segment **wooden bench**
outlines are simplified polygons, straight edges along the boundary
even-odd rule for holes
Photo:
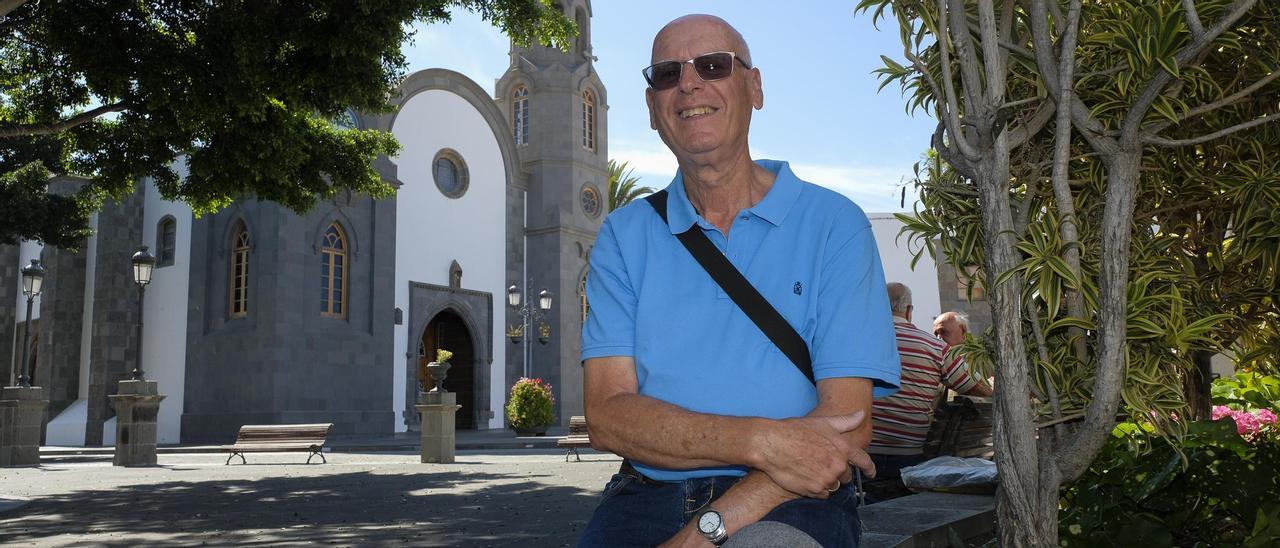
[[[313,424],[271,425],[245,425],[241,426],[234,444],[221,446],[221,449],[230,452],[226,465],[237,455],[242,459],[242,464],[246,464],[244,452],[286,452],[303,451],[308,452],[307,465],[314,456],[320,456],[323,463],[327,463],[322,451],[327,439],[328,432],[333,427],[332,423]]]
[[[578,448],[589,448],[591,444],[586,419],[584,416],[572,416],[570,420],[569,431],[567,436],[557,441],[557,447],[562,447],[567,448],[565,460],[568,463],[570,455],[574,456],[577,462],[581,462]]]

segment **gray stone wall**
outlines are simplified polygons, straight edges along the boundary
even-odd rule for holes
[[[21,294],[20,260],[19,247],[15,245],[0,245],[0,376],[0,384],[7,386],[15,384],[17,376],[14,368],[20,359],[21,331],[16,321],[18,311],[16,297]]]
[[[118,203],[109,203],[99,212],[97,225],[92,320],[93,330],[90,337],[88,399],[88,416],[86,428],[86,445],[100,445],[102,441],[102,424],[115,414],[107,396],[117,393],[117,382],[131,378],[139,353],[137,336],[138,314],[138,291],[133,279],[131,260],[142,240],[143,186],[139,184],[137,191]],[[74,369],[68,367],[61,378],[53,379],[55,389],[76,390],[79,374],[79,358],[77,354]],[[82,313],[66,312],[68,317],[82,318]],[[56,416],[52,404],[55,394],[51,393],[51,416]],[[53,342],[61,344],[62,339]]]
[[[87,258],[85,251],[86,241],[78,252],[52,247],[43,248],[43,262],[46,268],[46,275],[42,289],[36,369],[36,383],[46,388],[46,394],[49,398],[49,416],[54,417],[79,397],[79,378],[82,344]]]
[[[937,271],[941,312],[954,311],[961,311],[967,313],[970,319],[970,329],[976,336],[980,336],[988,327],[992,326],[992,319],[990,305],[986,298],[974,293],[979,298],[970,303],[959,289],[958,274],[956,268],[948,261],[940,259],[937,263]]]
[[[319,204],[307,215],[298,215],[269,202],[243,201],[222,212],[199,219],[193,224],[191,284],[184,411],[182,421],[182,442],[211,442],[231,440],[240,425],[312,422],[334,422],[334,435],[388,433],[393,429],[393,414],[385,403],[393,385],[389,365],[393,346],[394,206],[390,201],[378,202],[365,196],[345,196]],[[347,317],[321,317],[321,269],[320,238],[334,220],[340,223],[348,239]],[[251,234],[248,313],[244,318],[229,318],[229,284],[232,229],[238,221],[244,221]]]
[[[552,325],[551,341],[546,346],[534,345],[530,369],[533,375],[550,381],[556,387],[558,424],[567,425],[571,415],[582,415],[582,392],[580,358],[581,317],[577,300],[578,284],[587,256],[608,206],[602,206],[598,215],[589,215],[582,209],[580,194],[584,185],[592,185],[606,200],[608,189],[606,165],[608,158],[607,118],[607,92],[592,64],[589,44],[580,44],[568,53],[545,47],[512,48],[512,66],[497,84],[498,105],[510,116],[509,96],[521,84],[529,89],[529,144],[519,147],[522,165],[528,173],[526,227],[528,276],[533,294],[544,285],[555,294],[555,305],[546,320]],[[588,88],[596,94],[596,149],[582,147],[582,92]],[[585,0],[574,0],[562,4],[570,16],[591,11]],[[589,25],[583,35],[590,37]],[[509,322],[518,321],[509,314]]]

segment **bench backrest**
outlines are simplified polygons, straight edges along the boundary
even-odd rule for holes
[[[976,457],[990,459],[993,455],[993,408],[990,400],[983,398],[973,399],[959,395],[954,400],[944,403],[937,409],[925,448],[925,455],[930,458],[941,455],[947,455],[963,457]]]
[[[572,416],[570,420],[569,429],[569,435],[585,435],[589,433],[585,416]]]
[[[237,436],[236,443],[309,442],[323,444],[326,440],[329,431],[333,425],[332,423],[319,423],[315,424],[273,425],[242,425]]]

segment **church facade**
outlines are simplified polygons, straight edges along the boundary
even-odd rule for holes
[[[521,375],[540,377],[555,385],[559,422],[582,413],[579,334],[585,311],[582,289],[590,249],[607,209],[607,94],[592,64],[589,0],[561,3],[583,32],[569,52],[537,46],[511,48],[509,68],[491,93],[461,74],[439,68],[415,72],[402,81],[392,115],[370,116],[352,112],[340,123],[392,132],[404,147],[396,158],[379,158],[374,166],[397,193],[386,200],[345,193],[300,215],[271,202],[244,199],[217,213],[196,218],[184,204],[165,201],[144,181],[130,197],[93,215],[94,233],[77,252],[36,245],[0,246],[0,294],[12,296],[0,302],[0,349],[2,382],[12,383],[22,367],[50,396],[46,445],[96,445],[113,443],[114,425],[108,397],[141,359],[147,380],[157,380],[162,395],[158,437],[159,443],[211,443],[232,440],[240,424],[335,422],[335,435],[381,434],[417,429],[416,397],[425,382],[421,367],[444,348],[454,353],[445,387],[459,395],[459,429],[503,428],[506,392]],[[160,260],[143,299],[141,345],[138,340],[139,296],[130,271],[130,257],[143,244]],[[49,271],[28,320],[19,269],[35,258]],[[507,305],[511,286],[536,310],[539,291],[546,289],[554,298],[550,311],[529,313]],[[81,182],[69,178],[51,184],[51,192],[73,188]],[[24,326],[31,331],[27,364],[21,362]]]

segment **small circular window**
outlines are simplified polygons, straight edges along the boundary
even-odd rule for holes
[[[458,198],[465,194],[468,186],[468,169],[461,156],[455,150],[446,148],[441,150],[437,153],[433,162],[433,176],[437,187],[447,198]]]
[[[586,215],[593,218],[598,216],[601,211],[601,197],[597,190],[589,184],[582,187],[580,196],[581,204],[583,210]]]

